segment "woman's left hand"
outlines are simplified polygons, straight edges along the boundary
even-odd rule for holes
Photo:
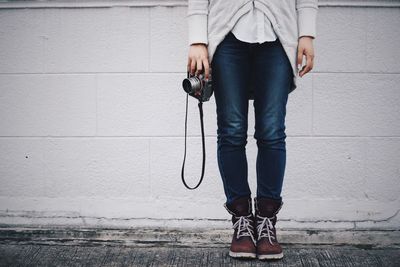
[[[297,54],[297,63],[299,70],[302,65],[303,57],[304,54],[306,57],[306,65],[301,69],[299,73],[300,77],[302,77],[311,70],[312,70],[314,63],[314,53],[313,40],[314,38],[310,36],[303,36],[299,38]]]

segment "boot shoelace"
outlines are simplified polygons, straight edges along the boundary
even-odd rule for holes
[[[274,226],[271,220],[274,218],[272,217],[265,217],[258,215],[257,216],[257,228],[258,236],[257,240],[261,239],[263,237],[267,237],[270,243],[273,245],[273,240],[277,240],[276,239],[273,229],[274,229]],[[261,218],[261,220],[258,220],[258,218]],[[265,229],[266,229],[266,231],[262,231]]]
[[[246,216],[241,216],[235,217],[239,219],[234,223],[234,224],[232,228],[238,228],[237,234],[237,238],[239,238],[241,236],[250,236],[255,245],[256,243],[256,241],[254,237],[253,228],[252,222],[250,218],[251,218],[252,214],[250,214]]]

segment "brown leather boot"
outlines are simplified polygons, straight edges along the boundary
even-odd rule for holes
[[[241,197],[236,199],[229,205],[224,202],[224,206],[229,213],[232,214],[232,220],[234,232],[233,235],[229,252],[229,256],[236,258],[256,258],[256,245],[255,220],[254,216],[252,212],[252,199],[249,195],[248,197]]]
[[[262,198],[254,197],[255,207],[255,216],[257,228],[257,240],[256,244],[257,248],[257,255],[258,259],[262,260],[267,259],[279,259],[283,258],[283,252],[282,248],[277,239],[275,226],[277,219],[277,214],[283,205],[283,201],[281,201],[269,198]]]

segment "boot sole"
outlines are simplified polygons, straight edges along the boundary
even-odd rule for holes
[[[229,255],[232,257],[237,258],[257,258],[257,257],[256,253],[246,252],[237,252],[229,251]]]
[[[261,255],[257,255],[257,258],[261,260],[270,259],[279,259],[283,258],[283,252],[282,252],[278,254],[269,254]]]

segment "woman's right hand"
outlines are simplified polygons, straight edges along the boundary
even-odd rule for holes
[[[188,73],[189,71],[191,75],[196,75],[196,76],[201,73],[205,72],[205,79],[207,80],[209,79],[210,69],[208,57],[208,50],[206,44],[202,43],[195,43],[190,45],[189,50],[187,69]],[[203,68],[204,65],[204,70]]]

